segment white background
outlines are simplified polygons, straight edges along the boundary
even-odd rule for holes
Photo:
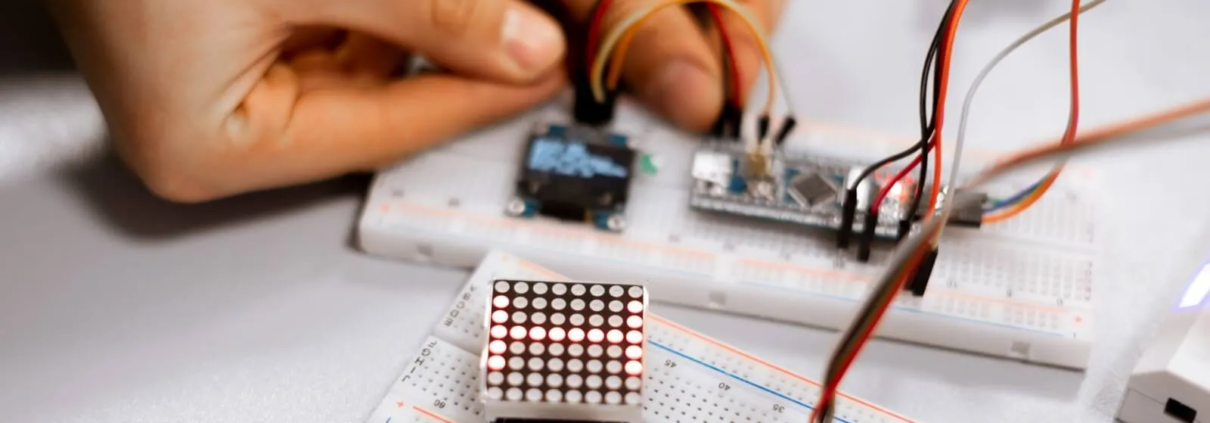
[[[105,138],[102,120],[84,85],[72,72],[48,22],[32,1],[16,0],[0,7],[0,420],[19,422],[257,421],[362,422],[468,276],[464,270],[430,268],[367,257],[352,249],[349,236],[366,181],[354,178],[188,207],[157,202],[109,157],[95,154]],[[1206,222],[1205,160],[1210,144],[1187,141],[1132,150],[1118,150],[1081,162],[1105,174],[1101,238],[1106,259],[1097,274],[1097,336],[1088,372],[1079,373],[888,342],[872,342],[843,385],[847,391],[924,422],[1110,422],[1133,362],[1184,281],[1165,275],[1176,253],[1201,241],[1192,238]],[[908,135],[916,133],[916,93],[923,53],[945,3],[940,0],[793,0],[774,41],[796,104],[805,117]],[[1210,3],[1195,0],[1111,1],[1081,19],[1084,128],[1210,94]],[[1010,57],[986,84],[972,118],[972,143],[1006,150],[1058,136],[1066,119],[1066,27],[1059,27]],[[812,377],[817,377],[836,337],[830,332],[657,305],[654,311]],[[1060,0],[973,0],[955,47],[951,99],[961,99],[974,73],[1004,44],[1069,6]],[[959,100],[951,100],[949,130],[955,130]]]

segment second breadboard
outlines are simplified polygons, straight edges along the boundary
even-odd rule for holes
[[[786,423],[806,421],[820,392],[818,383],[771,364],[736,348],[705,336],[648,312],[648,323],[642,391],[642,421],[648,423],[705,422],[745,422]],[[567,278],[505,253],[492,252],[483,260],[439,324],[395,380],[382,401],[366,421],[372,423],[483,423],[489,420],[480,395],[480,353],[486,342],[484,306],[493,282],[499,279],[520,279],[562,281]],[[842,393],[834,423],[910,423],[914,421],[857,398]]]
[[[537,118],[528,116],[415,157],[376,176],[358,227],[362,249],[383,256],[466,267],[475,266],[491,248],[500,248],[575,278],[646,281],[653,300],[837,329],[845,327],[888,257],[888,250],[876,250],[867,264],[853,259],[853,254],[837,249],[834,239],[801,227],[703,212],[690,208],[691,160],[701,140],[672,130],[632,130],[628,137],[632,146],[659,169],[633,174],[627,200],[624,231],[610,232],[586,224],[510,216],[504,212],[515,197],[519,161]],[[878,330],[880,337],[1069,368],[1085,368],[1092,340],[1093,271],[1096,266],[1093,177],[1087,172],[1071,168],[1040,202],[1017,219],[976,229],[947,229],[929,287],[922,298],[902,294]],[[806,126],[786,146],[818,149],[832,145],[877,152],[888,150],[866,134]],[[1010,183],[990,189],[993,196],[1006,194],[1021,184]]]

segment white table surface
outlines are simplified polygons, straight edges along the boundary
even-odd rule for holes
[[[103,150],[104,128],[94,102],[67,63],[50,26],[33,1],[19,0],[0,5],[0,421],[25,422],[362,422],[468,276],[464,269],[440,269],[367,257],[351,247],[351,230],[365,187],[365,178],[353,178],[193,206],[171,205],[153,198]],[[1173,254],[1192,242],[1210,207],[1199,181],[1210,175],[1203,163],[1210,143],[1183,142],[1135,150],[1120,150],[1081,162],[1105,174],[1100,237],[1105,255],[1097,274],[1097,339],[1088,371],[1074,372],[889,342],[873,341],[845,382],[844,389],[924,422],[1109,422],[1132,365],[1182,281],[1163,276]],[[798,106],[806,117],[911,135],[915,130],[915,93],[922,53],[944,3],[939,0],[873,1],[794,0],[775,42]],[[1111,1],[1082,20],[1083,123],[1092,125],[1210,94],[1209,3],[1197,0]],[[1066,119],[1065,29],[1042,37],[1004,65],[986,86],[972,125],[973,142],[985,147],[1007,149],[1056,136]],[[812,377],[817,377],[837,335],[831,332],[658,305],[655,311]],[[956,46],[952,98],[961,99],[973,74],[1000,46],[1067,7],[1059,0],[976,0],[970,7]]]

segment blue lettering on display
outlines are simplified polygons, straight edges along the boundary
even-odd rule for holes
[[[551,172],[559,175],[586,178],[591,178],[595,176],[604,176],[620,178],[625,178],[628,173],[628,169],[616,163],[610,157],[597,155],[593,155],[583,143],[571,143],[545,138],[538,138],[532,145],[528,165],[531,170],[545,172]]]

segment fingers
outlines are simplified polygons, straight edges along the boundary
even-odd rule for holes
[[[305,25],[322,24],[339,26],[372,34],[415,53],[459,74],[512,82],[528,82],[546,74],[558,64],[565,53],[566,45],[562,32],[556,21],[522,0],[307,0],[300,2],[283,2],[283,12],[292,23]]]
[[[196,202],[257,190],[323,179],[355,171],[371,170],[396,162],[410,153],[455,136],[470,128],[479,127],[528,109],[554,95],[564,84],[562,72],[554,72],[532,85],[501,84],[435,74],[414,77],[371,88],[346,87],[304,92],[300,88],[299,76],[289,65],[279,64],[272,68],[231,117],[217,138],[177,146],[172,163],[159,166],[177,169],[166,184],[147,183],[161,196],[181,202]]]
[[[734,48],[733,54],[740,77],[740,98],[746,101],[752,87],[761,74],[764,59],[758,40],[740,17],[724,8],[720,8],[723,24]],[[768,32],[772,32],[776,25],[784,8],[785,0],[736,0],[746,6],[759,21],[758,24]],[[710,31],[716,35],[719,31],[715,30]]]
[[[334,28],[312,27],[300,27],[293,30],[288,38],[282,42],[280,48],[282,57],[291,57],[298,52],[316,49],[331,49],[338,45],[346,36],[345,32]]]
[[[385,77],[396,71],[406,59],[406,55],[403,51],[389,43],[362,33],[351,33],[343,45],[336,50],[335,57],[341,64],[344,70],[355,75],[367,75],[377,77]]]
[[[721,108],[723,96],[720,65],[691,14],[684,7],[669,7],[658,11],[637,28],[625,58],[622,77],[628,89],[649,107],[681,127],[696,131],[708,129]],[[655,3],[649,0],[615,0],[605,12],[601,38],[619,23],[638,10]],[[586,18],[595,0],[566,0],[577,15]]]

